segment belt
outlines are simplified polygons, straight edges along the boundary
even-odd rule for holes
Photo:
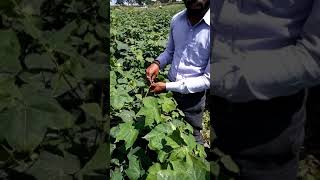
[[[197,96],[201,97],[205,95],[206,91],[202,91],[200,92],[192,93],[184,94],[176,92],[173,92],[173,94],[175,97],[184,98],[193,97],[197,97]]]

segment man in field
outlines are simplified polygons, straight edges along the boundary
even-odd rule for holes
[[[214,146],[218,146],[224,152],[231,155],[240,168],[239,180],[296,180],[299,157],[299,150],[304,138],[304,128],[306,88],[320,83],[320,0],[216,0],[211,8],[212,15],[213,51],[211,69],[212,73],[211,90],[213,96],[210,100],[212,117],[211,121],[217,137]]]
[[[172,91],[175,99],[178,104],[178,108],[184,112],[186,119],[194,128],[194,135],[198,143],[203,144],[203,140],[199,131],[202,129],[202,116],[205,104],[205,92],[210,86],[210,74],[209,65],[210,47],[210,17],[209,0],[183,0],[187,9],[178,13],[171,20],[169,39],[165,50],[146,70],[146,74],[151,84],[151,88],[153,92],[158,93],[165,91]],[[168,76],[169,82],[153,82],[157,76],[160,69],[164,68],[167,64],[171,64]]]

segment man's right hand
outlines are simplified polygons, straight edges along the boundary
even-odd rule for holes
[[[153,83],[155,78],[158,76],[159,72],[159,70],[160,70],[158,65],[156,63],[152,63],[146,70],[146,74],[147,78],[151,84]]]

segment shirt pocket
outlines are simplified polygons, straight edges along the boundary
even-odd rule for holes
[[[198,67],[206,67],[207,63],[209,59],[210,51],[209,47],[207,44],[207,42],[201,42],[197,41],[199,42],[194,42],[189,46],[189,50],[188,55],[186,59],[186,65],[188,65]]]

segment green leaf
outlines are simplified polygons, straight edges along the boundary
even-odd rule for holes
[[[117,83],[117,77],[115,72],[114,71],[110,71],[110,84],[111,86],[115,86]]]
[[[63,73],[70,75],[76,79],[76,80],[80,81],[84,79],[84,69],[82,63],[80,61],[72,60],[74,59],[70,59],[66,61],[65,61],[63,65],[59,66],[63,68]]]
[[[141,169],[140,164],[138,160],[137,156],[131,155],[132,156],[128,156],[129,162],[129,168],[125,171],[127,175],[130,179],[131,180],[137,180],[141,175]]]
[[[146,179],[147,180],[153,180],[157,179],[157,174],[161,169],[161,165],[158,163],[154,163],[153,165],[149,167],[148,171],[148,175]]]
[[[133,121],[133,120],[135,116],[135,112],[131,110],[130,111],[126,110],[122,110],[117,116],[121,118],[124,122],[128,122]]]
[[[101,17],[105,19],[109,19],[108,16],[109,12],[108,14],[109,11],[109,7],[108,9],[109,6],[105,5],[104,1],[100,1],[99,4],[99,8],[98,13]]]
[[[81,23],[77,31],[78,35],[82,36],[83,35],[87,32],[88,26],[89,24],[87,20],[81,20],[81,22],[79,23]]]
[[[231,158],[229,155],[224,155],[226,156],[222,156],[222,158],[220,160],[225,167],[227,169],[232,172],[237,173],[240,171],[238,166],[236,164]]]
[[[40,15],[40,10],[42,3],[43,5],[44,0],[21,0],[19,5],[20,5],[21,8],[24,13],[30,15]]]
[[[42,43],[43,41],[42,34],[41,30],[37,27],[36,26],[34,21],[31,17],[27,16],[25,18],[21,19],[20,20],[20,21],[23,26],[24,32],[28,34],[36,40],[38,40]]]
[[[102,39],[109,37],[108,36],[107,28],[102,25],[104,24],[97,24],[95,28],[96,34]]]
[[[190,179],[186,173],[182,171],[165,170],[162,170],[157,173],[157,178],[155,179],[160,180],[196,180],[194,179]],[[198,179],[201,180],[203,179]]]
[[[150,63],[154,61],[154,58],[149,57],[148,56],[145,60]]]
[[[165,151],[160,150],[158,153],[158,158],[159,162],[164,163],[169,156],[169,153],[163,152]]]
[[[108,69],[106,64],[100,64],[89,61],[84,61],[84,79],[89,81],[96,80],[106,80],[108,78],[108,74],[107,69]]]
[[[18,59],[20,55],[20,45],[19,41],[15,32],[11,30],[0,30],[0,39],[1,37],[0,46],[0,73],[9,73],[15,75],[21,70],[21,67],[19,59]]]
[[[196,146],[197,144],[193,135],[191,134],[187,135],[183,133],[181,133],[181,136],[184,141],[187,145],[187,147],[191,150],[193,150]]]
[[[218,176],[220,172],[220,168],[219,164],[213,161],[211,161],[210,164],[210,171],[213,175]]]
[[[103,121],[104,119],[102,115],[102,111],[100,107],[97,103],[89,103],[81,105],[81,109],[89,116],[93,117],[94,118],[98,121]]]
[[[128,84],[128,80],[124,78],[121,78],[117,80],[118,84]]]
[[[203,145],[197,144],[196,147],[195,155],[202,158],[206,158],[207,156],[206,151],[205,153],[205,149]]]
[[[168,135],[171,135],[175,129],[175,126],[170,122],[168,122],[164,124],[160,124],[157,126],[151,131],[143,137],[143,138],[148,140],[149,142],[148,147],[153,150],[160,150],[163,148],[163,144],[167,141],[167,143],[171,143],[172,146],[176,146],[173,141],[175,140],[170,141],[171,137],[170,139],[168,139]]]
[[[185,130],[189,130],[189,132],[193,133],[193,127],[190,125],[192,124],[186,123],[184,129]]]
[[[123,180],[123,177],[121,172],[117,169],[111,173],[111,180]]]
[[[0,119],[1,117],[1,112],[8,108],[14,108],[15,106],[15,98],[21,98],[22,95],[21,94],[18,88],[15,84],[15,80],[14,78],[8,77],[0,76]],[[5,137],[5,132],[7,128],[7,125],[8,121],[4,120],[1,119],[0,122],[0,124],[2,120],[2,126],[0,125],[0,141],[2,141]]]
[[[177,148],[172,151],[169,158],[170,161],[183,160],[191,151],[187,148],[189,147],[184,146],[184,147]]]
[[[157,126],[151,131],[143,137],[149,141],[149,143],[148,145],[150,149],[155,150],[161,150],[163,147],[164,142],[169,141],[169,144],[170,142],[172,146],[177,146],[174,144],[174,140],[173,140],[167,136],[171,134],[172,134],[175,129],[175,128],[171,122],[167,122],[169,123],[161,124],[160,124]],[[169,140],[171,139],[172,141]]]
[[[177,144],[185,146],[183,145],[187,145],[186,144],[183,139],[182,139],[180,130],[178,129],[181,127],[177,126],[178,127],[169,137],[173,139]]]
[[[123,108],[123,107],[126,103],[130,103],[133,102],[133,99],[126,91],[118,89],[113,89],[115,90],[111,90],[110,95],[110,100],[111,106],[115,109],[119,110]]]
[[[191,177],[191,179],[209,179],[210,175],[210,166],[209,162],[204,159],[197,158],[191,155],[187,155],[186,160],[187,167],[189,167],[187,172]]]
[[[19,74],[19,78],[23,81],[30,86],[32,86],[36,89],[43,92],[47,92],[49,96],[50,95],[52,94],[51,89],[46,88],[46,85],[50,83],[54,74],[54,73],[46,71],[40,71],[42,72],[31,73],[27,72],[23,72]]]
[[[191,168],[191,166],[189,166],[185,163],[187,162],[182,161],[178,160],[180,161],[171,161],[170,164],[172,165],[173,169],[173,170],[178,171],[182,171],[182,172],[186,170]]]
[[[148,147],[152,150],[161,150],[163,147],[163,141],[166,136],[164,134],[158,133],[156,135],[151,137],[152,136],[145,135],[147,136],[143,137],[149,141]]]
[[[75,48],[74,49],[71,45],[64,43],[60,43],[58,44],[57,44],[53,47],[54,51],[61,53],[70,57],[72,61],[76,61],[72,63],[75,64],[80,64],[80,65],[77,70],[78,71],[76,74],[83,79],[88,81],[105,80],[108,78],[108,68],[106,63],[102,64],[97,63],[89,60],[78,53]],[[64,37],[59,37],[62,38]]]
[[[199,159],[189,155],[187,155],[186,162],[184,160],[180,160],[170,161],[171,166],[172,164],[172,170],[169,165],[167,169],[168,170],[161,170],[160,166],[156,166],[154,169],[153,173],[150,173],[149,176],[153,178],[156,177],[156,179],[165,179],[165,180],[170,179],[174,179],[195,180],[206,180],[210,178],[209,170],[209,165],[207,161]]]
[[[15,101],[15,105],[0,113],[0,125],[4,130],[3,134],[11,147],[18,151],[25,151],[30,152],[36,148],[41,142],[46,132],[47,128],[62,129],[66,128],[70,128],[73,124],[74,119],[72,115],[68,112],[61,108],[61,107],[56,100],[47,96],[42,95],[32,89],[25,87],[21,87],[20,91],[22,95],[22,99]]]
[[[50,37],[49,35],[46,44],[53,49],[65,47],[68,39],[71,35],[71,33],[77,29],[78,27],[78,26],[75,20],[67,24],[62,28],[57,31],[53,32],[52,31]]]
[[[165,133],[166,135],[170,135],[172,134],[175,129],[176,131],[176,126],[173,125],[172,122],[165,122],[167,123],[163,123],[156,126],[152,131],[158,131],[160,133]]]
[[[63,94],[68,92],[76,88],[78,84],[77,80],[73,77],[66,74],[62,75],[62,73],[59,73],[55,74],[51,82],[51,85],[53,89],[52,94],[53,97],[57,97],[63,95]]]
[[[128,157],[133,155],[137,153],[137,152],[142,148],[138,146],[134,148],[131,148],[131,149],[127,156],[128,156]]]
[[[173,121],[172,119],[172,124],[177,127],[180,127],[185,125],[185,123],[184,122],[180,120],[174,119]]]
[[[162,109],[164,112],[168,112],[167,113],[172,111],[176,109],[176,105],[173,100],[172,100],[169,98],[164,98],[161,107],[162,105]]]
[[[43,53],[45,54],[29,54],[25,59],[25,63],[28,69],[44,69],[53,70],[55,69],[55,65],[51,59],[48,53]]]
[[[37,179],[47,179],[56,180],[60,179],[62,180],[66,180],[73,179],[71,175],[80,169],[80,162],[77,157],[71,154],[65,152],[64,157],[53,154],[50,153],[46,151],[42,151],[40,154],[39,158],[35,163],[35,164],[28,169],[27,173],[32,175]]]
[[[158,103],[156,98],[152,97],[147,97],[143,99],[143,105],[144,105],[137,114],[137,116],[144,115],[145,117],[145,126],[152,126],[152,125],[155,121],[158,123],[162,122],[161,121],[161,115],[159,109]]]
[[[180,145],[176,143],[173,139],[167,136],[165,139],[166,141],[166,145],[167,145],[173,148],[173,149],[181,147],[180,146]]]
[[[112,136],[117,139],[116,140],[115,142],[120,142],[118,141],[123,140],[125,141],[125,145],[126,149],[129,149],[134,143],[137,138],[139,131],[133,128],[135,127],[132,124],[132,122],[124,122],[126,123],[122,123],[115,127],[111,129],[112,133]]]
[[[83,178],[83,175],[87,174],[96,170],[106,170],[108,161],[110,158],[108,154],[109,150],[107,149],[110,148],[108,144],[106,143],[102,144],[101,144],[92,158],[86,164],[76,175],[79,179]]]
[[[0,75],[0,113],[3,108],[10,106],[11,103],[9,103],[15,99],[13,98],[21,98],[22,96],[18,88],[15,84],[15,79],[9,76],[4,76]]]
[[[100,43],[95,37],[92,33],[86,33],[88,34],[84,37],[84,41],[89,44],[89,49],[91,49],[96,46],[100,44]]]
[[[128,45],[120,41],[116,41],[117,43],[117,50],[121,51],[122,50],[129,50],[130,49]]]

